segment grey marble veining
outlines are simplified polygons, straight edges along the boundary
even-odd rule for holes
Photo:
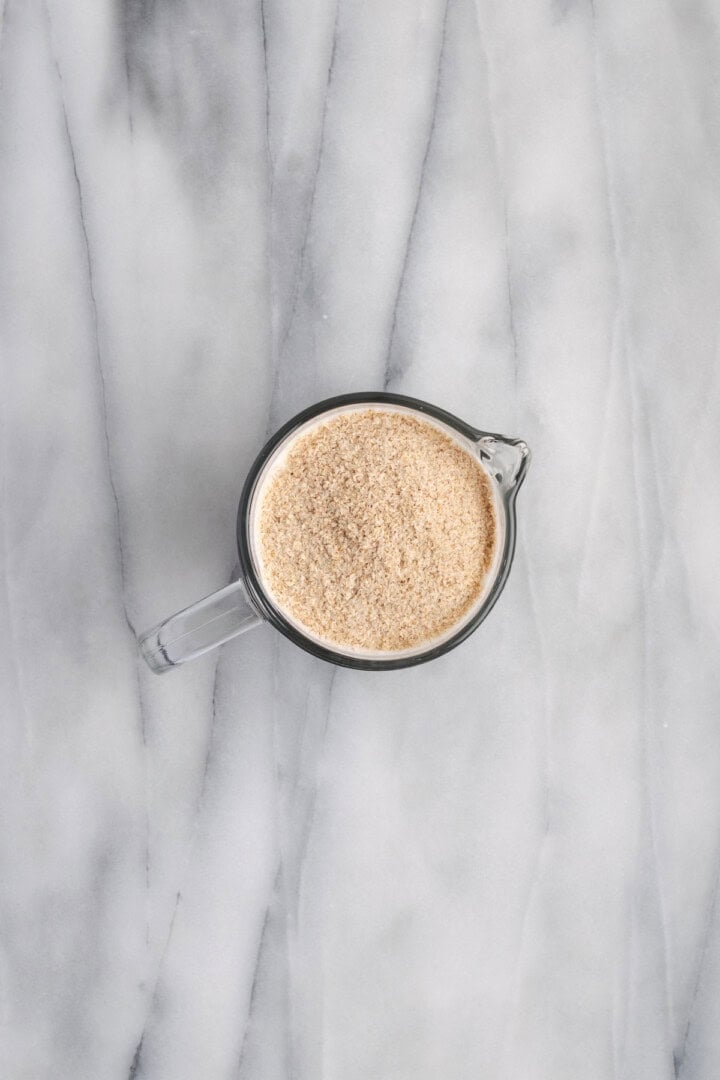
[[[720,9],[708,0],[421,0],[307,0],[306,4],[235,0],[4,0],[0,36],[0,340],[2,344],[2,558],[0,680],[0,1072],[10,1080],[345,1080],[372,1078],[536,1080],[713,1080],[720,1075],[720,560],[718,301],[720,281]],[[425,667],[380,675],[335,669],[302,653],[265,627],[160,680],[138,662],[136,633],[229,580],[235,563],[234,516],[243,476],[267,434],[300,408],[332,393],[385,387],[431,400],[480,426],[526,437],[535,459],[519,500],[520,547],[508,588],[488,622],[458,650]]]

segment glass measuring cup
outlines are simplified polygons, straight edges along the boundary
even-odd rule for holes
[[[317,403],[294,417],[269,439],[251,467],[241,495],[237,520],[237,538],[241,575],[229,585],[164,620],[140,638],[140,651],[151,669],[159,674],[197,657],[266,620],[297,645],[320,658],[345,667],[369,670],[395,669],[428,661],[454,648],[478,627],[493,607],[507,580],[514,554],[516,532],[515,499],[529,464],[530,452],[526,442],[475,429],[444,410],[414,398],[389,393],[373,392],[342,395]],[[493,491],[498,535],[493,565],[486,576],[482,593],[462,619],[443,633],[410,649],[384,652],[343,647],[313,635],[278,607],[263,583],[256,539],[256,518],[264,486],[292,442],[304,432],[342,412],[369,408],[413,415],[438,427],[477,459],[489,477]]]

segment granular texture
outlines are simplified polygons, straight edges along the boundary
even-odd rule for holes
[[[389,651],[407,649],[437,636],[461,620],[479,596],[496,548],[497,528],[490,481],[479,463],[453,439],[431,424],[406,413],[369,409],[340,413],[299,437],[266,487],[259,510],[260,555],[264,580],[277,604],[310,632],[342,647]]]

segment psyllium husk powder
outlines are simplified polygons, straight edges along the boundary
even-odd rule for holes
[[[494,557],[498,530],[491,482],[477,460],[455,440],[430,423],[401,412],[368,409],[337,414],[298,437],[265,488],[259,508],[259,547],[263,579],[276,604],[313,635],[343,648],[382,651],[410,649],[437,637],[462,620],[480,596]]]

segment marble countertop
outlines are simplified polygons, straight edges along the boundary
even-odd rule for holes
[[[4,0],[0,47],[0,309],[3,502],[0,679],[0,1072],[6,1080],[712,1080],[720,1076],[720,450],[720,8],[709,0],[305,0]],[[534,460],[519,500],[519,552],[508,586],[491,618],[459,649],[426,667],[380,674],[334,669],[264,627],[161,679],[138,661],[137,633],[229,580],[235,563],[234,520],[243,475],[268,434],[302,407],[335,393],[384,388],[433,401],[476,425],[528,439]]]

